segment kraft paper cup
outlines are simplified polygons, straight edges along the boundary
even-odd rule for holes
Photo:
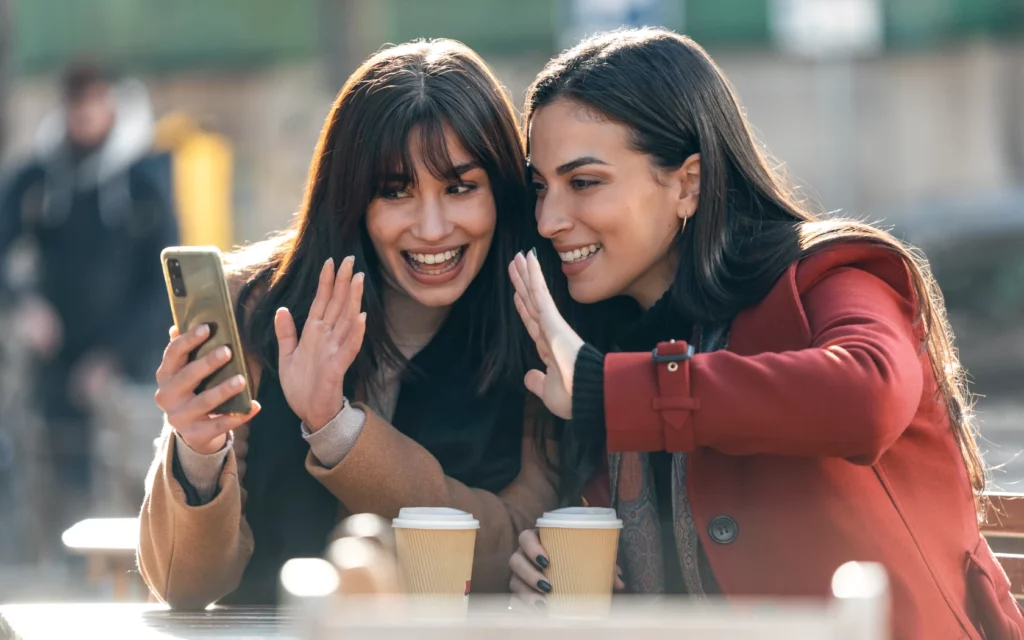
[[[397,518],[393,520],[398,561],[404,580],[406,592],[411,595],[434,599],[447,610],[451,605],[465,612],[470,591],[475,542],[479,523],[471,514],[456,509],[420,507],[401,509]]]
[[[549,565],[544,572],[552,586],[552,591],[547,597],[550,611],[557,614],[576,615],[604,614],[609,610],[614,583],[619,534],[623,524],[613,509],[586,507],[571,507],[546,513],[536,522],[541,542],[548,554]]]

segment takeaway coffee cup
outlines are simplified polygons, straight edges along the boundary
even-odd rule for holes
[[[599,613],[608,611],[613,590],[619,534],[623,524],[613,509],[589,507],[571,507],[545,513],[536,523],[541,542],[548,554],[549,564],[545,572],[552,586],[552,592],[547,596],[550,610],[557,613]]]
[[[465,600],[470,592],[475,540],[480,523],[470,514],[453,508],[402,508],[393,523],[398,561],[403,577],[407,594]]]

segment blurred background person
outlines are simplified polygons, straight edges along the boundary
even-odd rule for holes
[[[14,287],[0,274],[6,304],[11,308],[13,335],[31,349],[35,362],[34,396],[46,424],[45,447],[49,450],[55,486],[48,520],[56,534],[89,512],[92,487],[91,409],[109,389],[116,376],[147,381],[160,356],[170,318],[159,259],[160,250],[179,241],[171,194],[170,164],[166,155],[150,153],[155,123],[145,88],[135,80],[117,81],[107,70],[86,63],[68,67],[62,81],[62,106],[43,120],[37,132],[35,156],[10,176],[0,202],[0,257],[17,241],[27,242],[36,255],[35,282],[29,287]]]

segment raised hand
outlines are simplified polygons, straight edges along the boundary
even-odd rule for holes
[[[525,376],[526,388],[539,397],[553,414],[565,419],[572,419],[572,390],[574,369],[578,353],[584,342],[562,317],[550,294],[536,256],[532,253],[528,256],[518,253],[509,267],[509,273],[515,288],[515,305],[530,335],[534,341],[547,371],[530,370]]]
[[[360,311],[363,291],[364,273],[353,274],[354,259],[350,256],[345,259],[335,275],[333,259],[328,259],[322,268],[316,293],[300,339],[292,315],[286,307],[278,309],[275,318],[275,328],[279,345],[279,374],[282,388],[289,406],[310,429],[316,431],[333,419],[343,406],[343,383],[345,375],[359,353],[365,332],[366,313]]]

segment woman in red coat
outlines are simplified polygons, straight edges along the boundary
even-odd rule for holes
[[[708,55],[690,39],[662,30],[619,31],[591,38],[549,63],[530,90],[526,111],[538,226],[559,256],[568,287],[567,322],[549,293],[536,255],[518,256],[510,267],[518,306],[547,368],[527,374],[526,385],[555,413],[567,419],[560,448],[563,501],[611,504],[624,521],[620,559],[624,582],[631,592],[783,596],[827,595],[833,571],[848,560],[881,562],[889,573],[895,636],[901,638],[1021,638],[1024,621],[1002,570],[980,534],[977,514],[985,473],[974,439],[967,395],[938,292],[923,262],[894,238],[870,226],[846,220],[820,221],[786,190],[757,145],[727,81]],[[527,532],[512,562],[512,589],[530,599],[559,588],[539,572],[548,562],[534,532]]]

